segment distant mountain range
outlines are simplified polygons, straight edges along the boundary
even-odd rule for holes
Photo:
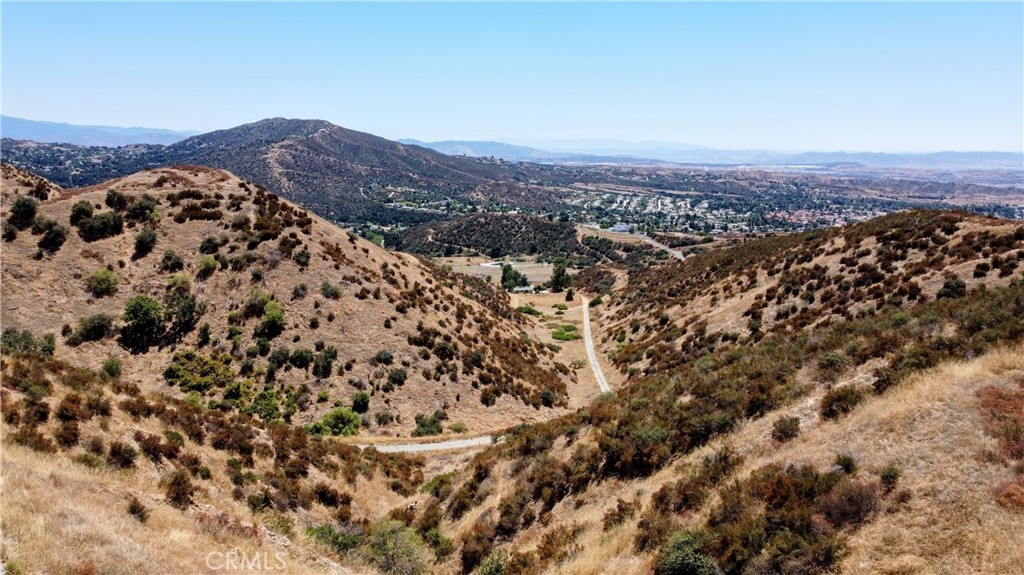
[[[985,169],[1024,170],[1024,154],[1009,152],[874,153],[868,152],[806,152],[798,154],[765,150],[725,150],[666,143],[650,142],[633,143],[608,140],[548,141],[550,149],[493,141],[468,141],[452,140],[433,142],[405,139],[398,141],[430,148],[448,154],[475,157],[493,157],[516,161],[629,164],[666,162],[692,164],[785,166],[856,166],[874,168],[906,168],[960,170],[981,170]]]
[[[164,129],[137,127],[128,128],[98,125],[81,125],[31,120],[4,115],[0,117],[0,133],[5,138],[34,141],[44,143],[63,143],[79,145],[116,147],[128,145],[147,144],[158,144],[169,145],[200,133],[193,131],[175,131]]]

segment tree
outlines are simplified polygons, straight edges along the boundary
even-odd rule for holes
[[[135,240],[133,259],[139,259],[149,254],[155,245],[157,240],[157,236],[155,230],[151,227],[147,226],[138,233]]]
[[[662,549],[657,562],[656,575],[715,575],[721,571],[713,559],[703,551],[702,546],[703,535],[699,533],[681,532],[676,534],[667,546]]]
[[[285,326],[284,309],[282,305],[275,300],[270,300],[264,306],[263,314],[260,323],[255,329],[254,336],[269,339],[276,337],[282,332]]]
[[[567,272],[564,264],[559,263],[555,267],[550,283],[550,287],[553,292],[558,293],[568,288],[571,283],[571,278]]]
[[[86,200],[80,200],[73,205],[71,210],[70,221],[71,225],[78,225],[83,220],[93,216],[94,210],[92,203]]]
[[[138,295],[128,301],[122,318],[125,324],[122,330],[122,345],[130,349],[138,351],[144,351],[152,345],[156,344],[163,335],[165,330],[165,323],[164,308],[157,300],[145,295]]]
[[[33,222],[36,216],[37,208],[37,203],[35,199],[25,196],[20,196],[12,203],[9,220],[17,229],[23,230],[29,227]]]
[[[952,299],[964,297],[966,294],[966,282],[958,277],[954,277],[946,280],[937,294],[937,299]]]
[[[525,276],[509,264],[504,264],[502,267],[502,277],[501,281],[502,285],[506,290],[510,290],[516,287],[527,286],[529,283]]]
[[[41,249],[51,254],[57,252],[66,240],[67,234],[67,230],[64,226],[58,225],[54,225],[47,229],[38,243],[37,246]]]

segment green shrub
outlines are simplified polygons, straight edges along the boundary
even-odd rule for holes
[[[952,278],[946,279],[942,287],[937,293],[937,299],[952,299],[964,297],[966,294],[966,282],[959,278]]]
[[[70,224],[74,226],[79,224],[84,219],[92,217],[94,212],[93,204],[86,200],[79,200],[73,204],[70,216]]]
[[[407,371],[403,368],[394,368],[389,371],[388,377],[388,382],[394,385],[399,386],[404,385],[407,379]]]
[[[427,572],[426,561],[424,554],[424,545],[418,534],[412,529],[395,520],[383,518],[376,521],[373,525],[365,543],[367,553],[372,562],[385,574],[398,575],[418,575]]]
[[[6,328],[0,337],[2,353],[9,355],[27,355],[52,356],[55,348],[55,338],[51,333],[37,338],[28,330],[19,332],[13,328]]]
[[[144,350],[158,342],[165,332],[166,326],[163,306],[153,298],[143,295],[137,295],[127,302],[122,318],[125,324],[122,330],[123,344],[132,349]]]
[[[306,348],[296,348],[291,354],[289,358],[289,363],[293,366],[302,369],[306,369],[313,361],[314,356],[312,351]]]
[[[138,454],[134,447],[125,443],[118,441],[113,441],[109,446],[106,461],[107,465],[123,469],[133,467]]]
[[[107,212],[81,220],[78,225],[78,232],[80,237],[87,242],[92,242],[115,236],[121,234],[123,230],[123,219],[120,214],[113,212]]]
[[[107,314],[94,314],[80,319],[77,329],[68,337],[67,341],[69,345],[78,345],[84,342],[101,340],[107,337],[114,335],[114,317]]]
[[[341,292],[340,288],[331,284],[325,280],[322,284],[321,289],[323,296],[329,299],[336,300],[340,298]]]
[[[155,246],[157,241],[157,235],[154,229],[150,226],[146,226],[138,233],[135,239],[133,259],[139,259],[149,254]]]
[[[27,196],[20,196],[12,203],[10,214],[8,221],[19,230],[23,230],[31,226],[36,216],[37,210],[37,203],[35,199]]]
[[[667,545],[660,551],[657,561],[655,571],[656,575],[717,575],[720,571],[715,561],[703,551],[702,546],[706,536],[698,532],[680,532],[675,534]]]
[[[177,386],[184,392],[196,392],[203,394],[212,389],[220,389],[227,388],[235,379],[235,374],[230,367],[221,361],[207,357],[192,350],[184,350],[174,354],[172,361],[163,372],[164,379],[169,385]]]
[[[439,435],[443,432],[442,425],[442,420],[447,418],[442,411],[438,410],[431,415],[421,414],[416,414],[415,419],[416,427],[412,434],[415,437],[435,435]]]
[[[115,210],[120,211],[126,210],[131,199],[126,195],[113,189],[108,189],[105,198],[105,205]]]
[[[357,434],[361,423],[361,417],[348,408],[344,407],[340,407],[327,412],[321,420],[307,427],[310,434],[317,435],[351,436]]]
[[[834,463],[837,467],[841,468],[844,473],[849,474],[854,474],[857,469],[857,462],[855,457],[849,453],[840,453],[835,457]]]
[[[43,234],[36,246],[51,254],[57,252],[66,241],[67,233],[67,229],[60,225],[54,225],[48,227]]]
[[[376,364],[389,365],[393,362],[393,354],[388,350],[382,348],[372,359],[372,363]]]
[[[345,531],[339,530],[330,525],[323,525],[307,528],[306,535],[315,542],[325,546],[333,550],[340,555],[359,547],[363,542],[364,537],[359,531]]]
[[[122,366],[119,359],[111,357],[104,361],[101,367],[102,372],[111,377],[117,377],[121,374]]]
[[[352,396],[352,411],[360,414],[365,413],[368,411],[370,404],[370,395],[364,392],[358,392]]]
[[[184,262],[181,257],[171,250],[166,250],[161,260],[160,269],[167,272],[176,272],[181,271],[184,267]]]
[[[113,272],[105,268],[101,268],[92,272],[86,279],[86,288],[94,297],[99,298],[114,295],[117,291],[119,279]]]
[[[196,275],[200,280],[205,279],[212,275],[217,269],[217,262],[211,255],[206,255],[199,260],[196,270]]]
[[[516,311],[522,313],[529,315],[536,316],[541,316],[542,312],[533,307],[529,305],[524,305],[516,308]]]
[[[254,336],[260,338],[272,339],[281,334],[285,326],[284,308],[280,303],[274,300],[270,300],[265,304],[260,322],[254,331]]]
[[[881,470],[880,475],[882,486],[886,493],[891,492],[896,486],[902,474],[902,472],[900,468],[894,464],[890,464]]]

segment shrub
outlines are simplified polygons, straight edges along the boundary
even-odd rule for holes
[[[107,212],[87,218],[80,221],[78,227],[79,236],[86,242],[91,242],[96,241],[121,234],[123,230],[123,219],[120,214],[112,212]]]
[[[105,205],[117,211],[122,211],[127,208],[130,201],[129,197],[122,193],[108,188],[105,198]]]
[[[363,541],[363,537],[362,533],[356,530],[339,530],[330,525],[323,525],[307,528],[306,535],[311,539],[317,543],[326,546],[339,554],[343,554],[360,546]]]
[[[423,542],[415,531],[399,522],[384,518],[375,522],[366,541],[367,552],[371,560],[383,573],[398,575],[418,575],[427,571],[424,555]]]
[[[205,279],[212,275],[217,270],[217,262],[211,255],[206,255],[199,260],[196,270],[196,275],[200,280]]]
[[[361,423],[361,419],[358,414],[345,407],[340,407],[327,412],[320,421],[306,427],[310,434],[317,435],[351,436],[357,434]]]
[[[260,322],[254,331],[254,336],[258,338],[272,339],[278,336],[283,330],[285,326],[284,308],[280,303],[274,300],[270,300],[265,304]]]
[[[177,469],[170,474],[164,481],[164,486],[168,502],[173,506],[182,509],[188,506],[192,501],[192,495],[195,490],[195,488],[191,481],[190,474],[186,469]]]
[[[937,299],[952,299],[964,297],[966,294],[966,282],[959,278],[954,278],[945,279],[945,282],[936,295]]]
[[[368,411],[370,403],[370,395],[364,392],[358,392],[352,396],[352,411],[360,414],[365,413]]]
[[[12,203],[10,214],[8,221],[19,230],[23,230],[31,226],[36,217],[37,209],[37,203],[35,199],[25,196],[20,196]]]
[[[490,522],[477,521],[471,529],[462,536],[462,545],[461,564],[463,573],[469,573],[483,561],[490,553],[493,547],[496,534],[494,527]]]
[[[89,316],[80,319],[77,329],[67,339],[69,345],[78,345],[84,342],[101,340],[114,334],[114,317],[107,314],[98,314]]]
[[[106,461],[108,465],[123,469],[133,467],[138,454],[134,447],[125,443],[118,441],[113,441],[109,446]]]
[[[166,250],[161,260],[160,269],[167,272],[174,272],[181,271],[184,267],[184,262],[181,257],[171,250]]]
[[[137,497],[132,496],[127,507],[127,512],[134,517],[140,522],[143,523],[148,519],[149,513],[146,507],[139,501]]]
[[[657,559],[655,575],[716,575],[720,572],[715,561],[701,549],[705,536],[698,532],[679,532],[674,535],[669,543],[661,550]]]
[[[67,229],[60,225],[54,225],[47,228],[37,245],[39,248],[51,254],[57,252],[66,241]]]
[[[388,350],[382,348],[372,359],[372,363],[377,364],[390,365],[393,360],[393,354]]]
[[[437,435],[442,434],[442,420],[445,418],[444,413],[438,410],[431,415],[421,414],[416,414],[415,419],[416,427],[412,434],[415,437]]]
[[[201,242],[199,249],[199,253],[212,255],[218,252],[220,247],[227,242],[222,242],[219,238],[212,236],[206,236]]]
[[[896,486],[902,474],[902,472],[900,468],[894,464],[890,464],[881,470],[880,474],[880,478],[883,489],[887,493],[891,492]]]
[[[133,259],[139,259],[149,254],[155,246],[157,239],[157,235],[154,229],[150,226],[146,226],[137,234],[135,239]]]
[[[114,295],[117,291],[119,279],[113,272],[105,268],[101,268],[92,272],[88,277],[86,281],[86,288],[94,297],[99,298]]]
[[[55,437],[58,443],[64,448],[68,448],[78,444],[80,437],[80,430],[78,422],[74,420],[65,420],[60,422]]]
[[[291,296],[291,300],[293,301],[301,299],[305,297],[308,291],[308,289],[305,283],[300,283],[293,287]]]
[[[117,377],[121,374],[122,366],[119,359],[111,357],[104,361],[101,367],[102,372],[111,377]]]
[[[782,416],[775,420],[772,428],[771,437],[776,441],[782,443],[790,441],[798,436],[800,427],[800,421],[799,417],[793,416]]]
[[[389,371],[388,377],[388,382],[394,385],[399,386],[404,385],[407,379],[407,371],[403,368],[394,368]]]
[[[852,385],[846,385],[846,386],[834,388],[828,391],[822,399],[820,410],[820,414],[822,418],[831,420],[836,419],[852,411],[854,407],[862,401],[864,394],[860,388]]]
[[[339,299],[341,294],[341,289],[333,285],[326,281],[324,281],[321,287],[321,291],[324,297],[335,300]]]
[[[310,253],[308,250],[304,249],[293,255],[293,260],[302,268],[308,267],[310,260]]]
[[[149,296],[137,295],[127,302],[122,318],[125,324],[122,330],[123,341],[128,348],[143,350],[156,343],[165,331],[165,325],[164,308],[159,302]]]
[[[839,528],[849,525],[861,524],[876,507],[878,502],[877,489],[875,484],[860,482],[848,478],[841,481],[830,491],[819,499],[816,507],[833,525]]]
[[[296,348],[291,354],[289,358],[289,363],[293,366],[300,369],[305,369],[313,362],[313,352],[306,348]]]
[[[53,334],[48,334],[38,338],[34,337],[30,330],[26,330],[19,332],[12,328],[6,328],[0,337],[2,353],[10,355],[29,355],[52,356],[54,351],[55,342]]]
[[[16,240],[18,231],[16,227],[8,221],[4,220],[2,226],[2,239],[7,242],[12,242]]]
[[[844,473],[849,474],[854,474],[857,469],[857,462],[855,457],[849,453],[840,453],[835,457],[834,463],[837,467],[841,468]]]
[[[70,217],[70,225],[77,225],[84,219],[92,217],[94,212],[93,204],[86,200],[78,200],[72,207]]]

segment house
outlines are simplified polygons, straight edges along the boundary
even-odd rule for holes
[[[534,291],[534,288],[531,286],[518,286],[513,288],[513,293],[529,293]]]
[[[622,233],[630,233],[631,226],[628,223],[620,222],[612,226],[610,229],[611,232]]]

